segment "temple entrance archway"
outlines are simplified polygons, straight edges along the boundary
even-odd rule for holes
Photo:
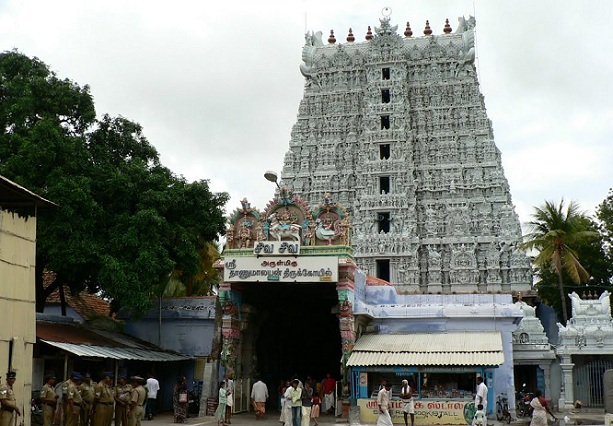
[[[243,304],[252,308],[253,315],[243,333],[245,341],[244,352],[252,354],[254,373],[258,375],[269,385],[276,385],[280,379],[289,379],[296,375],[302,379],[310,376],[321,380],[327,372],[339,377],[340,360],[342,356],[338,314],[338,296],[335,283],[254,283],[243,286],[242,294]]]

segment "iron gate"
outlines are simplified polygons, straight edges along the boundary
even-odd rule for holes
[[[575,381],[574,386],[574,394],[576,399],[582,401],[583,405],[587,407],[604,407],[604,402],[603,395],[604,391],[603,384],[603,377],[605,370],[613,369],[613,360],[595,359],[589,361],[583,365],[576,367],[574,374]]]
[[[233,403],[232,412],[235,413],[247,412],[251,410],[250,400],[251,390],[251,379],[247,378],[241,379],[234,379],[234,398]]]

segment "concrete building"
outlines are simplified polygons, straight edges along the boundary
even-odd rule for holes
[[[56,207],[53,203],[37,195],[0,175],[0,322],[2,326],[0,332],[0,374],[4,383],[7,371],[17,371],[17,379],[13,387],[17,402],[28,408],[32,389],[32,370],[33,348],[36,340],[35,311],[35,268],[37,217],[39,207]],[[26,409],[23,413],[25,424],[30,424],[30,412]]]

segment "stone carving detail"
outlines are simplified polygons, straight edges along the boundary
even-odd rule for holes
[[[521,236],[521,228],[511,200],[510,193],[476,76],[474,62],[474,17],[460,18],[456,33],[438,36],[403,38],[388,17],[383,17],[370,41],[323,45],[318,33],[307,33],[301,70],[306,82],[282,171],[282,182],[311,205],[319,203],[326,191],[346,207],[352,222],[342,225],[351,232],[351,242],[358,265],[373,275],[376,263],[372,257],[390,259],[390,278],[400,292],[479,291],[528,291],[531,287],[531,271],[528,257],[516,249]],[[343,239],[340,223],[329,222],[333,229],[317,232],[315,223],[302,226],[302,238],[315,244],[340,243]],[[431,249],[441,258],[433,261]]]

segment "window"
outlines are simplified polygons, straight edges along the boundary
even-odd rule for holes
[[[390,191],[390,177],[388,176],[382,176],[380,177],[379,178],[379,193],[388,194]]]
[[[377,217],[378,227],[378,232],[390,233],[390,223],[391,221],[389,212],[380,212]]]
[[[390,157],[390,145],[388,144],[383,144],[379,145],[379,158],[382,159],[389,159]]]
[[[386,115],[385,116],[381,116],[381,129],[389,129],[390,127],[390,117]]]
[[[382,103],[386,103],[384,104],[390,103],[391,100],[390,89],[382,89],[381,92],[382,99]]]
[[[390,280],[390,260],[388,259],[380,259],[376,260],[376,277],[389,282]]]
[[[389,80],[390,78],[390,68],[382,68],[382,79],[385,80]]]

